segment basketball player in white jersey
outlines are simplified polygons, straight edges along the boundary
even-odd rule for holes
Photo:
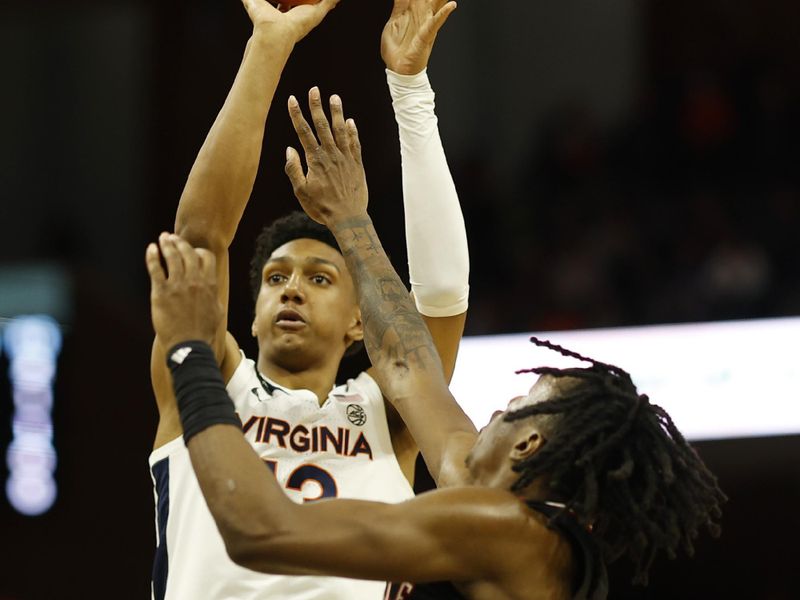
[[[290,502],[245,441],[210,345],[221,311],[216,296],[212,253],[195,249],[177,236],[163,235],[159,243],[167,271],[161,266],[158,246],[150,244],[145,257],[151,280],[153,325],[165,344],[185,440],[201,489],[232,557],[241,565],[271,573],[334,575],[403,582],[388,586],[383,600],[606,600],[609,591],[605,565],[625,555],[633,564],[634,582],[646,584],[654,558],[662,552],[673,558],[681,547],[690,554],[701,526],[718,535],[721,504],[726,500],[715,479],[663,409],[650,403],[626,371],[533,338],[534,342],[591,365],[587,368],[558,369],[543,367],[529,370],[542,375],[526,397],[517,397],[479,433],[449,392],[433,341],[384,252],[367,211],[368,194],[355,123],[345,121],[341,105],[332,106],[332,127],[319,127],[325,117],[320,106],[311,108],[318,140],[296,104],[290,102],[290,113],[309,164],[305,175],[297,151],[288,149],[286,170],[298,199],[311,217],[326,224],[335,235],[357,287],[364,320],[365,342],[382,386],[410,427],[440,489],[394,504],[337,498],[301,506]]]
[[[409,498],[417,448],[397,414],[386,409],[379,387],[367,372],[343,386],[333,387],[342,357],[364,334],[353,285],[337,243],[325,228],[294,215],[267,229],[258,242],[262,253],[256,257],[256,307],[252,334],[258,338],[259,354],[256,361],[244,357],[223,319],[212,346],[247,439],[292,500],[301,503],[325,497],[344,497],[393,502]],[[468,263],[463,219],[438,135],[431,90],[424,72],[435,36],[456,5],[442,0],[398,0],[382,37],[382,52],[400,131],[410,275],[416,302],[432,333],[445,370],[451,374],[466,312]],[[216,257],[217,288],[224,311],[228,302],[228,250],[253,187],[268,110],[282,70],[293,48],[339,1],[327,0],[281,13],[263,0],[242,0],[254,26],[237,78],[192,168],[178,208],[174,229],[195,246],[209,249]],[[160,415],[154,450],[150,458],[156,503],[157,547],[152,589],[155,600],[198,598],[213,600],[264,598],[341,599],[381,598],[382,584],[344,579],[270,576],[247,571],[231,562],[198,487],[183,440],[162,344],[155,338],[150,371]],[[319,92],[310,94],[311,103],[321,107]]]

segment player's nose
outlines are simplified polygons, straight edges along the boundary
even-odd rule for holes
[[[305,301],[305,296],[303,288],[301,275],[297,273],[293,273],[286,282],[282,292],[282,302],[292,301],[296,303],[301,303]]]

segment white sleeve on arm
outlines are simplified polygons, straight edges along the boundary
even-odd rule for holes
[[[445,317],[461,314],[467,310],[468,302],[469,259],[465,226],[457,193],[447,162],[439,134],[433,92],[425,71],[411,76],[397,74],[387,69],[386,73],[399,132],[401,151],[405,222],[410,280],[417,307],[421,314],[432,317]]]

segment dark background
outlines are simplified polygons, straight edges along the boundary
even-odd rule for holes
[[[798,158],[800,57],[800,4],[792,0],[726,0],[502,2],[465,0],[442,33],[430,67],[443,138],[467,220],[472,265],[469,334],[800,315]],[[146,243],[172,224],[177,201],[190,166],[233,80],[251,26],[238,1],[83,1],[0,2],[0,170],[0,268],[56,261],[72,278],[72,311],[63,318],[66,336],[56,384],[54,416],[59,498],[51,511],[38,519],[20,516],[0,497],[0,599],[147,598],[154,537],[152,489],[146,466],[157,418],[147,375],[151,333],[142,256]],[[284,146],[295,142],[283,106],[290,92],[301,97],[312,84],[343,96],[346,112],[359,121],[376,226],[402,275],[405,271],[398,143],[377,43],[391,3],[387,0],[346,0],[295,51],[276,95],[255,190],[232,250],[231,328],[250,355],[255,349],[248,335],[252,309],[246,276],[253,240],[263,224],[297,206],[282,172]],[[721,540],[700,539],[696,561],[659,562],[648,590],[629,588],[624,569],[615,570],[612,598],[794,598],[795,541],[800,533],[800,437],[703,442],[697,446],[729,495]],[[5,451],[10,435],[11,398],[6,376],[0,380],[0,447]]]

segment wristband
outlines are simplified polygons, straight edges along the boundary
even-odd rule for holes
[[[206,342],[191,340],[174,345],[167,354],[167,365],[171,372],[182,427],[185,445],[198,433],[213,425],[228,424],[241,428],[241,423],[235,412],[211,347]]]

